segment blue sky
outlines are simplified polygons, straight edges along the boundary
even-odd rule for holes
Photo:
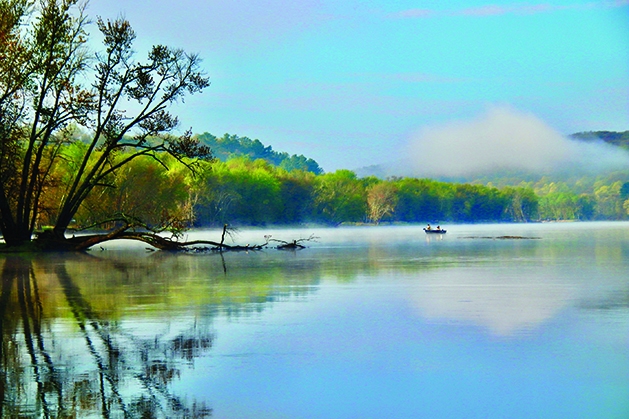
[[[312,157],[327,171],[397,161],[422,130],[482,118],[488,108],[500,106],[534,117],[561,134],[593,130],[629,130],[629,0],[611,1],[491,1],[408,1],[246,0],[242,1],[90,0],[88,14],[105,18],[126,17],[137,32],[136,49],[141,57],[150,45],[160,43],[198,53],[213,84],[199,96],[190,98],[177,109],[183,128],[220,135],[227,133],[256,138],[277,150]]]

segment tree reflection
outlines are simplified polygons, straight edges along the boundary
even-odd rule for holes
[[[170,390],[170,386],[179,375],[181,366],[189,363],[212,348],[213,335],[195,323],[174,338],[163,335],[140,335],[128,332],[116,321],[101,317],[68,272],[64,261],[55,264],[51,271],[38,270],[34,261],[15,256],[5,258],[2,268],[2,284],[0,295],[0,417],[82,417],[89,416],[137,418],[209,417],[212,411],[202,403],[190,402],[179,397]],[[70,325],[66,319],[45,315],[55,301],[48,301],[40,295],[37,276],[42,273],[57,280],[70,312]]]

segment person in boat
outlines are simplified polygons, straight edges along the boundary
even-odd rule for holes
[[[432,230],[431,225],[429,224],[426,225],[428,226],[424,229],[428,230]]]
[[[441,231],[441,227],[438,225],[436,229],[436,230]]]

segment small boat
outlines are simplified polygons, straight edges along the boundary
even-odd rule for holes
[[[443,229],[431,229],[423,228],[426,234],[445,234],[447,231]]]

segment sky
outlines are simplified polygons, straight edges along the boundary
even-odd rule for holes
[[[525,149],[523,142],[539,152],[523,159],[544,153],[546,141],[536,135],[542,130],[555,138],[582,131],[629,131],[629,0],[582,1],[578,0],[458,0],[450,1],[404,0],[340,1],[318,0],[177,0],[91,0],[87,9],[90,17],[115,18],[122,16],[130,21],[137,34],[135,49],[141,59],[152,44],[163,44],[199,54],[212,84],[201,93],[176,106],[183,130],[191,127],[194,133],[231,134],[257,139],[276,150],[313,158],[327,172],[395,162],[411,157],[422,167],[427,153],[445,155],[453,148],[439,147],[446,133],[455,133],[466,149],[474,150],[479,126],[499,120],[495,135],[485,145],[499,158]],[[89,32],[98,32],[94,24]]]

